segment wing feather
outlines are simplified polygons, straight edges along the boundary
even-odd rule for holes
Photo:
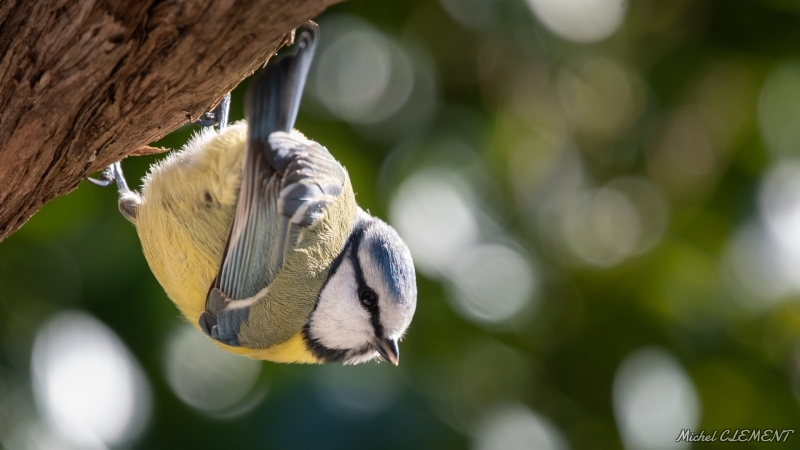
[[[242,180],[239,197],[217,276],[207,295],[206,310],[200,318],[201,328],[212,337],[230,345],[239,345],[238,335],[242,324],[249,320],[249,306],[267,295],[270,285],[280,272],[286,257],[301,243],[304,229],[311,228],[324,216],[326,207],[336,201],[347,179],[345,170],[324,147],[291,130],[296,117],[300,99],[318,35],[316,25],[307,25],[298,32],[298,47],[295,52],[279,56],[270,61],[265,70],[254,82],[247,99],[248,141],[242,171]],[[291,310],[280,314],[294,314]]]

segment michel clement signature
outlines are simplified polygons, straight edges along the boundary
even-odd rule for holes
[[[795,429],[738,429],[734,430],[728,429],[720,431],[718,430],[708,433],[702,430],[698,433],[688,429],[682,429],[675,442],[714,442],[718,441],[725,442],[785,442],[789,437],[795,433]]]

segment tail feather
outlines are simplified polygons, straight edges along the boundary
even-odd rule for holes
[[[254,82],[246,106],[246,114],[250,128],[250,139],[266,143],[270,134],[276,131],[289,132],[294,126],[307,76],[315,51],[319,34],[317,25],[309,22],[297,29],[295,36],[295,48],[292,52],[276,56],[268,62],[267,66]]]

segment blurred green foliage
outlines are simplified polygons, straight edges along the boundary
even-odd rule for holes
[[[434,262],[436,255],[420,255],[418,310],[401,348],[401,366],[347,367],[285,366],[264,362],[256,385],[268,394],[247,413],[224,419],[195,410],[177,398],[165,377],[164,348],[181,317],[148,270],[134,228],[117,212],[115,191],[84,184],[75,192],[50,202],[0,248],[0,441],[8,448],[39,448],[18,434],[43,416],[32,389],[31,353],[37,329],[59,310],[84,310],[112,328],[143,367],[152,392],[152,412],[145,430],[130,444],[136,448],[408,448],[423,449],[490,448],[492,444],[492,411],[508,406],[533,413],[557,441],[523,441],[551,449],[671,448],[681,429],[668,430],[663,446],[634,444],[622,417],[632,411],[655,422],[637,429],[656,432],[675,423],[688,423],[695,432],[731,429],[796,429],[800,421],[800,265],[791,241],[799,191],[792,198],[793,162],[800,154],[800,79],[791,69],[800,59],[800,6],[793,0],[698,0],[612,2],[625,16],[605,37],[580,41],[546,23],[547,0],[427,0],[370,2],[355,0],[332,7],[319,18],[323,35],[342,36],[356,24],[381,35],[412,66],[413,86],[397,113],[375,121],[321,91],[319,79],[340,73],[313,73],[296,128],[325,145],[348,169],[361,206],[393,222],[408,210],[393,206],[399,188],[413,175],[434,167],[461,180],[480,229],[480,241],[510,249],[528,264],[474,269],[527,267],[524,304],[509,317],[487,319],[471,309],[470,298],[491,309],[493,296],[516,284],[469,286],[457,275],[471,268],[448,269]],[[635,374],[665,374],[664,391],[691,398],[673,409],[654,390],[625,404],[626,386],[636,385]],[[158,156],[125,159],[122,166],[134,188]],[[179,149],[198,128],[188,124],[154,145]],[[796,434],[785,443],[736,443],[736,448],[799,448]],[[241,119],[246,82],[233,92],[232,119]],[[729,448],[729,442],[695,443],[697,449]],[[442,210],[446,230],[463,228]],[[332,44],[325,44],[314,65],[321,63]],[[440,213],[430,203],[424,214]],[[384,90],[402,83],[390,80]]]

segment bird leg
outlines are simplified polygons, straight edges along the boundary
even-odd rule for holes
[[[121,168],[121,162],[117,162],[111,165],[113,176],[117,185],[119,196],[118,207],[122,215],[128,220],[133,223],[135,223],[136,216],[138,207],[141,202],[141,196],[137,193],[129,189]]]
[[[116,182],[119,196],[118,207],[122,215],[131,222],[135,223],[138,206],[141,202],[141,198],[139,194],[129,189],[121,168],[121,162],[115,162],[101,172],[99,179],[94,179],[87,176],[87,180],[98,186],[105,187],[109,186],[112,182]]]

